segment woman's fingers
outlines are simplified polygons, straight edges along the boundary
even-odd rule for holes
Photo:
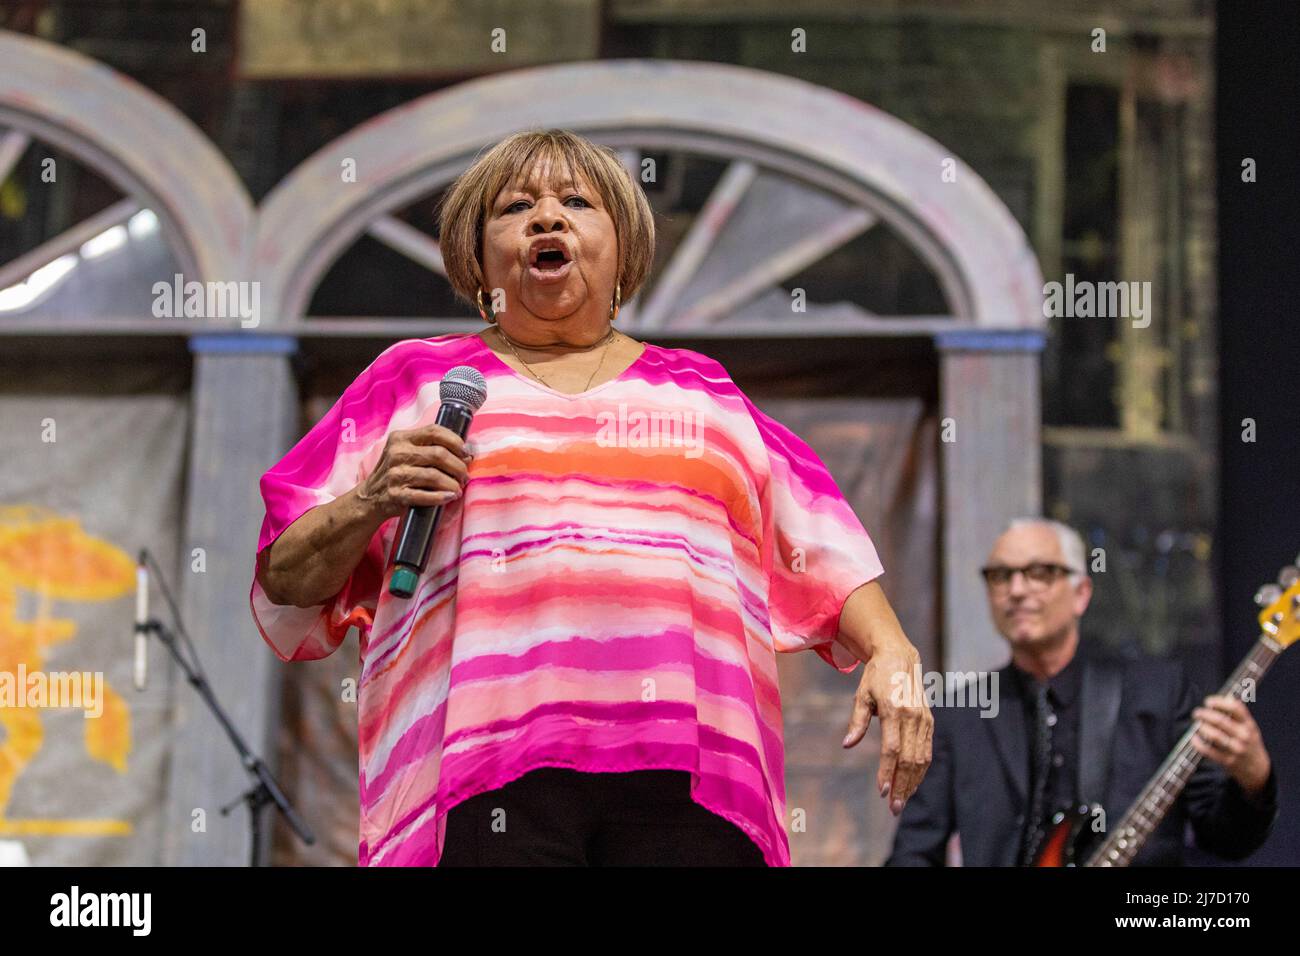
[[[432,425],[417,429],[390,432],[383,454],[365,484],[367,499],[382,496],[381,506],[391,517],[406,508],[444,504],[459,497],[468,481],[468,453],[460,436],[442,426]]]
[[[463,488],[463,483],[458,476],[449,474],[439,468],[410,465],[400,465],[390,470],[391,479],[397,487],[418,490],[460,492]]]
[[[889,782],[888,796],[892,813],[898,815],[919,786],[931,762],[933,718],[925,704],[888,705],[881,714],[882,741],[881,746],[881,763],[877,781]]]
[[[908,708],[901,716],[902,730],[902,745],[896,773],[895,796],[898,801],[895,812],[901,812],[902,806],[918,789],[931,761],[932,718],[923,707]]]
[[[462,483],[468,479],[468,463],[452,450],[440,445],[421,445],[407,442],[398,447],[391,457],[393,466],[404,465],[438,469],[452,475]]]
[[[429,507],[446,504],[459,498],[459,493],[446,491],[434,491],[418,489],[402,489],[397,494],[395,498],[402,507]]]
[[[444,426],[433,424],[401,433],[405,439],[413,444],[423,446],[438,445],[448,448],[458,457],[463,460],[468,454],[463,438]]]
[[[897,708],[885,704],[881,710],[880,716],[881,738],[881,753],[877,781],[878,791],[886,798],[892,800],[897,782],[897,766],[901,754],[902,740],[902,729]]]
[[[842,746],[846,748],[853,747],[865,737],[870,725],[875,705],[865,688],[860,688],[854,699],[853,709],[846,735],[842,742]]]

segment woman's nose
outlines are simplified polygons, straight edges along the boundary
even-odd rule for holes
[[[535,233],[556,231],[567,228],[567,223],[561,211],[562,207],[556,202],[553,206],[550,200],[545,200],[537,205],[533,219],[530,224],[530,231]]]

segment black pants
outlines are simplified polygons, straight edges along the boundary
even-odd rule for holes
[[[691,801],[689,772],[650,770],[616,773],[589,773],[563,768],[542,767],[527,773],[503,787],[474,796],[452,808],[448,813],[444,849],[438,866],[765,866],[761,851],[740,828]]]

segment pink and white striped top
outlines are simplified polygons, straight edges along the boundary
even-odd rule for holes
[[[775,652],[810,648],[845,673],[858,663],[835,639],[844,599],[883,572],[874,544],[817,455],[800,438],[753,406],[719,363],[697,352],[651,345],[619,376],[575,396],[556,391],[512,369],[476,334],[454,334],[399,342],[380,354],[300,442],[260,479],[266,509],[258,553],[306,511],[351,490],[375,466],[389,431],[427,425],[437,418],[440,379],[455,365],[472,365],[486,376],[489,392],[465,439],[474,456],[465,493],[444,509],[426,571],[413,599],[399,600],[387,592],[388,560],[400,519],[382,525],[347,583],[331,602],[312,608],[273,605],[254,579],[249,600],[260,634],[283,661],[316,660],[333,653],[353,624],[360,629],[359,732],[360,805],[359,864],[372,866],[437,865],[450,807],[544,765],[593,772],[669,769],[690,771],[692,800],[737,825],[760,847],[768,865],[788,865],[782,724]]]

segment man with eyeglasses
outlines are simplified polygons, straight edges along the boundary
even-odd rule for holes
[[[1171,810],[1131,865],[1182,865],[1186,824],[1190,823],[1198,848],[1226,860],[1244,859],[1264,842],[1278,811],[1277,781],[1258,727],[1242,701],[1216,696],[1199,699],[1179,665],[1161,660],[1107,660],[1082,650],[1079,623],[1093,595],[1081,537],[1065,524],[1040,518],[1015,520],[997,540],[982,571],[994,624],[1010,646],[1011,662],[993,675],[1000,700],[998,708],[934,707],[933,763],[901,815],[888,865],[944,865],[950,837],[956,832],[964,865],[1003,866],[1032,864],[1041,850],[1047,822],[1054,811],[1081,804],[1102,804],[1106,821],[1117,823],[1195,718],[1205,723],[1192,744],[1205,757]]]

